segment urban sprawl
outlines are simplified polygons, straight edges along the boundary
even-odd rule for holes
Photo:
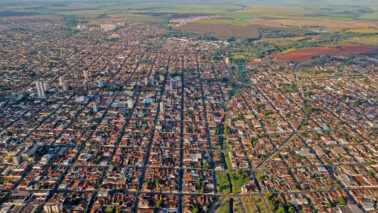
[[[1,212],[208,212],[227,199],[239,206],[241,212],[270,212],[274,209],[283,208],[293,212],[375,212],[378,189],[377,176],[377,74],[377,58],[373,55],[349,55],[316,57],[304,64],[270,59],[241,62],[227,55],[227,49],[234,44],[226,41],[207,41],[165,36],[168,29],[146,24],[105,24],[98,28],[81,25],[73,28],[60,21],[4,19],[0,25],[0,194]]]

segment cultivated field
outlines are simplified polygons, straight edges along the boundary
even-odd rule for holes
[[[251,24],[256,24],[266,26],[279,26],[281,27],[286,26],[286,27],[290,26],[301,27],[305,26],[310,27],[318,27],[335,28],[350,29],[373,28],[378,28],[378,22],[369,22],[353,21],[349,21],[330,19],[317,20],[287,19],[272,19],[254,18],[256,19],[252,19],[244,20],[247,22]]]
[[[368,45],[373,45],[377,46],[378,44],[378,35],[367,35],[365,36],[354,37],[352,38],[344,41],[344,42],[353,44]]]
[[[200,34],[210,33],[213,36],[218,37],[216,38],[226,39],[232,36],[235,36],[245,38],[255,38],[259,36],[258,31],[258,29],[262,26],[238,26],[234,25],[218,24],[214,24],[194,23],[189,23],[185,25],[178,28],[179,29],[186,32],[192,32]]]
[[[295,50],[283,53],[275,54],[269,56],[270,58],[274,58],[279,60],[296,61],[303,61],[311,59],[313,56],[324,55],[335,55],[346,54],[355,53],[353,54],[362,53],[378,53],[378,48],[376,47],[372,47],[359,45],[345,44],[336,44],[334,45],[329,45],[321,47],[307,48]]]

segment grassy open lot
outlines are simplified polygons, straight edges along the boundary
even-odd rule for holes
[[[228,153],[224,153],[225,159],[227,166],[228,169],[232,169],[232,165],[230,157]]]
[[[229,213],[230,211],[230,198],[225,198],[221,204],[221,205],[218,210],[217,212],[220,213]],[[241,213],[241,209],[239,205],[239,203],[237,199],[238,198],[233,198],[234,202],[233,200],[233,212],[236,213]]]
[[[243,197],[242,199],[241,197],[244,206],[246,210],[247,213],[253,213],[258,212],[263,213],[267,212],[265,208],[261,197]]]
[[[305,73],[313,73],[317,72],[315,67],[301,67],[301,71]]]
[[[240,204],[237,198],[234,198],[233,208],[233,212],[236,213],[242,213]]]
[[[245,172],[229,172],[231,180],[233,193],[240,193],[241,191],[241,187],[247,183],[253,178],[249,174]],[[227,176],[227,172],[217,172],[216,175],[218,187],[218,192],[223,193],[230,193],[230,186],[229,181]]]
[[[251,179],[252,178],[248,173],[244,172],[231,172],[230,175],[232,185],[233,193],[240,193],[241,191],[242,186],[249,182]]]
[[[216,172],[217,186],[218,184],[217,188],[218,192],[225,193],[230,193],[230,187],[227,175],[227,172],[218,172],[217,174]]]
[[[229,213],[230,209],[230,198],[226,198],[221,204],[220,209],[219,207],[218,213]]]

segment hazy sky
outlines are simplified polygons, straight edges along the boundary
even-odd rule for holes
[[[375,5],[378,7],[378,0],[231,0],[169,0],[0,0],[0,4],[2,7],[9,6],[28,6],[26,5],[35,6],[49,6],[53,5],[60,6],[73,3],[76,4],[80,3],[91,4],[91,3],[95,4],[99,3],[104,4],[114,3],[122,5],[136,3],[157,3],[161,2],[182,3],[222,3],[226,2],[228,3],[235,4],[248,3],[246,4],[255,3],[284,3],[293,4],[297,3],[320,4],[331,4],[340,6],[341,5]],[[0,10],[5,8],[0,8]]]

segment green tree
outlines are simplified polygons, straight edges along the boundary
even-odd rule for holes
[[[266,176],[265,177],[265,173],[260,171],[258,171],[256,175],[257,179],[260,181],[264,181]]]
[[[279,207],[276,211],[276,213],[285,213],[286,212],[284,207],[283,206],[279,206]]]
[[[161,208],[163,203],[163,200],[159,200],[156,205],[157,208]]]
[[[289,213],[293,213],[297,211],[296,210],[293,206],[290,206],[288,210]]]
[[[105,208],[104,212],[107,213],[112,213],[113,211],[113,207],[109,206]]]
[[[347,204],[346,203],[346,201],[344,197],[342,196],[341,196],[337,198],[338,202],[343,205]]]

